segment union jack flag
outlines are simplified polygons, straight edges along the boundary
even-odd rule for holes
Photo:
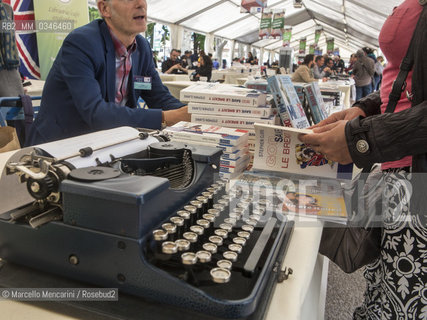
[[[38,57],[36,33],[33,29],[32,31],[22,31],[16,32],[16,38],[17,46],[20,58],[20,72],[24,77],[32,79],[39,79],[40,77],[39,61]],[[14,13],[14,19],[17,23],[21,21],[34,21],[35,19],[34,13],[33,0],[4,0],[2,1],[9,4],[12,6]]]

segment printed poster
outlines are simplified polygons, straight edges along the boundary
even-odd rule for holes
[[[45,80],[60,48],[67,34],[77,27],[87,24],[89,20],[88,4],[87,0],[34,0],[34,6],[35,18],[38,25],[37,34],[37,38],[39,58],[41,79]]]

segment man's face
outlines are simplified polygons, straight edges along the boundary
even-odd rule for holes
[[[333,61],[334,60],[329,60],[327,64],[328,67],[331,68],[332,68],[334,64]]]
[[[170,55],[170,57],[172,61],[176,61],[179,56],[179,53],[176,51],[172,51]]]
[[[122,35],[127,37],[136,35],[146,30],[147,20],[147,7],[146,0],[101,0],[104,4],[99,4],[100,10],[104,17],[109,23],[109,25],[118,36]]]
[[[319,67],[322,66],[323,66],[324,62],[324,58],[322,57],[321,59],[316,62],[316,63]]]

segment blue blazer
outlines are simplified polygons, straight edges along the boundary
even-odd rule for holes
[[[72,31],[65,39],[46,80],[43,92],[40,110],[32,126],[26,145],[34,145],[105,129],[121,126],[127,126],[157,129],[161,128],[162,110],[176,109],[185,105],[172,96],[169,91],[162,83],[153,63],[152,51],[146,39],[139,35],[136,38],[137,49],[132,55],[132,67],[129,77],[127,106],[120,106],[115,103],[115,79],[116,75],[114,46],[107,26],[104,20],[96,20]],[[134,89],[134,76],[152,77],[152,90],[142,90]],[[139,96],[148,104],[149,109],[141,109],[135,107]]]

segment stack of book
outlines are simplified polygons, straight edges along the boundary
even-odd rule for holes
[[[267,104],[267,93],[251,89],[243,88],[228,84],[210,83],[198,83],[182,90],[180,97],[182,101],[188,101],[188,112],[191,113],[191,122],[195,123],[219,126],[229,128],[243,129],[248,131],[249,137],[248,141],[251,158],[252,161],[255,147],[255,134],[254,123],[273,124],[278,124],[277,111],[272,106]]]
[[[223,178],[231,179],[243,172],[248,166],[250,159],[248,147],[248,133],[246,130],[222,127],[213,125],[208,125],[182,121],[174,125],[163,130],[163,133],[167,134],[171,140],[190,144],[217,147],[223,150],[220,162],[219,174]]]

